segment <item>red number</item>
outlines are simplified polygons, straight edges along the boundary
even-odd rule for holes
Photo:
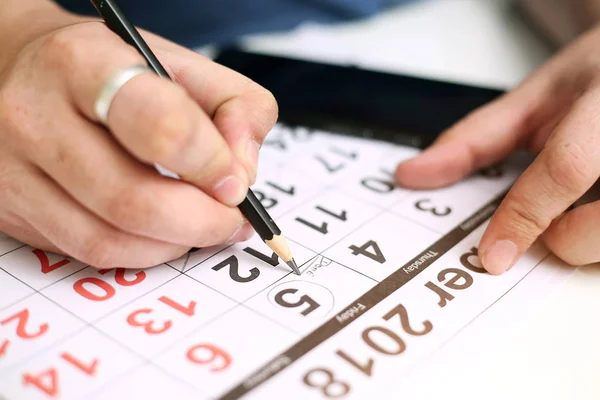
[[[60,355],[61,358],[75,367],[84,373],[89,376],[93,376],[96,372],[97,366],[99,362],[99,359],[94,359],[90,365],[86,365],[84,364],[69,353],[65,352]]]
[[[144,327],[145,332],[149,334],[160,334],[166,331],[172,327],[172,321],[170,320],[163,322],[161,328],[154,328],[155,320],[150,320],[146,322],[141,322],[137,320],[137,317],[142,314],[151,314],[153,311],[152,307],[133,311],[127,318],[127,323],[134,327]],[[165,296],[161,296],[158,300],[170,307],[188,316],[193,316],[195,311],[196,303],[195,301],[191,301],[186,307]]]
[[[92,277],[87,277],[76,281],[73,285],[74,290],[83,297],[93,301],[104,301],[113,297],[116,291],[109,283],[98,278]],[[146,277],[145,271],[140,271],[135,274],[135,279],[129,280],[125,278],[125,274],[126,270],[123,268],[117,268],[115,272],[115,282],[121,286],[133,286],[143,281]],[[102,295],[96,295],[84,287],[86,283],[95,285],[99,288],[103,290],[104,294]],[[105,269],[97,271],[103,275],[113,270],[114,269]]]
[[[141,314],[148,314],[152,312],[152,309],[141,309],[131,313],[127,318],[127,322],[132,326],[137,327],[144,327],[145,332],[149,334],[159,334],[164,332],[171,328],[172,324],[172,321],[168,320],[164,322],[161,328],[157,329],[153,328],[155,320],[150,320],[147,322],[138,322],[136,319],[137,316]]]
[[[56,368],[52,367],[39,374],[35,375],[27,373],[23,374],[23,386],[32,385],[40,390],[50,397],[55,398],[59,393],[59,374]],[[98,359],[94,359],[88,366],[70,354],[65,352],[59,355],[62,359],[76,368],[85,374],[91,377],[95,375],[99,361]]]
[[[58,394],[58,376],[57,372],[55,368],[51,368],[35,376],[28,373],[23,374],[23,382],[24,386],[31,385],[36,387],[50,397],[53,398]]]
[[[5,319],[0,321],[0,325],[5,325],[15,320],[18,321],[16,330],[17,336],[23,339],[33,339],[38,337],[46,333],[50,326],[46,323],[41,324],[38,328],[36,332],[27,332],[26,328],[29,318],[29,309],[24,309],[18,313]]]
[[[83,297],[93,301],[104,301],[109,299],[114,296],[115,290],[110,284],[100,279],[93,277],[86,277],[88,278],[83,278],[75,282],[73,286],[74,290]],[[87,283],[95,285],[104,291],[104,295],[97,295],[91,292],[83,286]]]
[[[211,372],[218,372],[228,368],[232,361],[231,356],[223,350],[213,345],[207,344],[200,344],[190,348],[186,355],[188,360],[196,364],[211,364],[215,361],[219,360],[221,361],[216,363],[221,365],[213,366],[210,369]],[[201,359],[200,354],[207,356]]]
[[[130,281],[125,278],[125,274],[126,270],[123,268],[117,268],[115,274],[115,280],[119,285],[124,286],[133,286],[143,281],[146,277],[146,273],[143,271],[138,271],[135,275],[135,279]],[[104,275],[108,272],[112,271],[112,269],[105,269],[103,270],[99,270],[99,273]]]
[[[10,341],[5,339],[1,347],[0,348],[0,357],[4,356],[5,352],[6,353],[8,346],[10,343]]]
[[[40,262],[41,268],[42,273],[46,274],[51,272],[65,265],[70,263],[70,260],[66,259],[57,262],[51,265],[49,264],[49,260],[46,254],[42,250],[36,249],[32,251],[36,256]]]
[[[187,307],[185,307],[171,299],[165,296],[161,296],[158,300],[169,306],[174,309],[188,316],[190,316],[194,315],[195,311],[195,307],[197,303],[194,301],[190,301],[190,302]]]

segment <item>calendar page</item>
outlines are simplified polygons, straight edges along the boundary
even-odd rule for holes
[[[47,399],[333,399],[400,399],[405,375],[515,286],[547,256],[547,250],[536,243],[511,270],[500,276],[488,275],[477,261],[477,245],[486,225],[512,183],[528,164],[517,158],[478,173],[451,187],[428,191],[409,191],[395,186],[392,173],[399,161],[416,155],[416,149],[279,124],[273,130],[262,148],[261,165],[254,191],[285,234],[303,274],[297,276],[256,236],[245,243],[198,249],[177,260],[143,270],[108,269],[99,270],[71,259],[41,251],[7,238],[0,241],[0,398],[7,400]]]

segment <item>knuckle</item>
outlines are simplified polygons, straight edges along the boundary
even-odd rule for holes
[[[82,46],[82,43],[79,39],[81,35],[74,34],[73,30],[68,28],[58,30],[51,33],[46,37],[44,44],[40,50],[45,63],[49,63],[51,67],[57,67],[61,69],[72,66],[82,59],[83,53],[87,46]]]
[[[114,225],[120,229],[127,232],[143,234],[149,229],[149,225],[156,213],[155,199],[135,185],[129,185],[119,192],[112,198],[108,202],[106,212],[108,220]]]
[[[505,207],[506,225],[509,229],[517,232],[520,236],[533,241],[539,234],[547,229],[551,221],[543,215],[537,207],[524,199],[518,199],[510,198]]]
[[[557,146],[553,151],[550,151],[545,159],[549,178],[554,186],[564,195],[568,197],[573,196],[573,192],[578,193],[586,189],[589,183],[589,165],[585,154],[581,147],[572,143]]]

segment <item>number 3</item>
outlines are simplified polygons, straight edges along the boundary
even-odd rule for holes
[[[450,207],[445,207],[442,212],[437,207],[425,208],[423,204],[427,203],[432,201],[429,199],[420,199],[422,200],[419,200],[415,203],[415,207],[421,211],[430,212],[436,216],[440,216],[440,217],[449,215],[452,211]]]

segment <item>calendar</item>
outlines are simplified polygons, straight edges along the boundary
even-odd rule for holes
[[[517,157],[471,176],[457,184],[437,190],[415,191],[396,187],[392,174],[398,162],[416,155],[417,149],[278,123],[262,146],[258,180],[252,189],[283,231],[303,274],[296,276],[256,235],[248,242],[197,249],[176,260],[144,270],[108,269],[100,270],[71,259],[32,248],[9,238],[0,239],[0,400],[53,399],[339,399],[396,399],[402,397],[402,382],[407,373],[514,287],[546,257],[549,251],[536,242],[512,269],[499,277],[486,273],[477,260],[477,245],[489,219],[529,160]]]

